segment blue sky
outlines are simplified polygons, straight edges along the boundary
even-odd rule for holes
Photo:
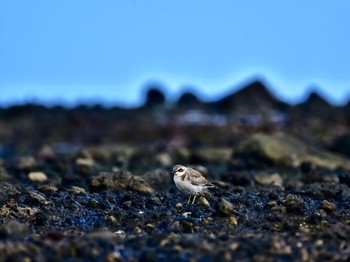
[[[0,104],[18,102],[28,99],[40,101],[58,101],[70,103],[95,100],[132,106],[142,102],[142,92],[149,83],[155,82],[164,87],[170,99],[176,99],[181,91],[188,89],[195,90],[201,98],[208,100],[215,99],[240,87],[244,83],[255,77],[262,79],[283,99],[293,103],[303,98],[310,88],[316,88],[332,102],[343,103],[350,98],[350,54],[349,50],[350,36],[350,0],[271,0],[267,1],[255,0],[236,1],[232,0],[146,0],[100,0],[12,0],[0,2]]]

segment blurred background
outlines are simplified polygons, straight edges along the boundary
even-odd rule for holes
[[[348,33],[350,3],[346,1],[264,1],[192,0],[162,1],[158,0],[142,1],[135,0],[115,1],[69,0],[53,1],[35,0],[31,1],[15,0],[0,2],[0,126],[0,139],[4,156],[13,150],[28,152],[33,148],[39,149],[44,145],[65,145],[128,143],[147,145],[158,143],[173,147],[210,145],[215,146],[233,146],[249,134],[259,132],[284,132],[298,137],[303,140],[338,152],[343,150],[344,141],[349,141],[350,55],[348,48],[350,37]]]
[[[74,105],[84,103],[98,103],[131,107],[140,106],[144,101],[144,91],[150,85],[160,86],[169,101],[175,101],[185,91],[193,91],[203,100],[212,101],[240,88],[252,79],[261,78],[279,99],[292,103],[301,102],[313,90],[317,90],[329,101],[338,105],[345,104],[350,96],[350,55],[348,51],[350,18],[347,13],[350,3],[344,0],[328,1],[274,1],[263,2],[255,0],[241,1],[218,0],[166,1],[156,0],[144,1],[132,0],[118,1],[106,0],[101,2],[76,0],[72,1],[17,0],[0,2],[0,83],[1,93],[0,102],[2,106],[28,102],[38,102],[48,104]]]

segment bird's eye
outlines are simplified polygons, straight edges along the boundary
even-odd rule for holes
[[[177,171],[182,172],[183,172],[183,169],[180,169]]]

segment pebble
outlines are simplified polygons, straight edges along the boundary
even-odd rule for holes
[[[34,172],[30,172],[28,175],[29,179],[34,182],[38,182],[40,183],[44,182],[48,179],[46,174],[42,172],[38,171]]]
[[[220,213],[226,216],[228,216],[232,214],[235,211],[234,206],[232,203],[221,197],[217,205],[217,208]]]
[[[328,212],[331,212],[336,211],[337,208],[335,204],[330,202],[326,200],[323,200],[320,205],[320,208]]]

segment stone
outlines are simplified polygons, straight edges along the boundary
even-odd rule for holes
[[[283,198],[281,202],[283,206],[285,206],[288,213],[299,213],[303,214],[304,213],[306,208],[306,204],[302,198],[296,195],[292,194],[289,194]]]
[[[49,203],[46,198],[44,194],[37,192],[33,191],[29,191],[29,194],[32,199],[41,204],[47,204]]]
[[[30,172],[28,175],[28,176],[31,181],[40,183],[44,182],[48,179],[46,174],[42,172],[38,171],[34,171],[36,172]]]
[[[235,211],[234,206],[231,202],[228,201],[224,198],[220,198],[220,199],[217,205],[217,210],[222,214],[226,216],[230,216]]]
[[[227,147],[216,148],[206,147],[205,148],[195,149],[193,150],[191,158],[198,160],[196,162],[224,163],[228,163],[232,156],[232,149]]]
[[[2,205],[9,200],[9,199],[14,198],[19,195],[20,195],[20,191],[13,185],[7,182],[0,182],[0,205]]]
[[[335,204],[326,200],[323,200],[320,205],[320,208],[328,212],[331,212],[336,211],[337,208]]]
[[[273,185],[282,187],[283,181],[282,177],[278,174],[259,174],[259,173],[254,176],[254,180],[259,184],[266,185]]]
[[[37,167],[37,163],[34,157],[32,156],[25,156],[20,158],[19,159],[17,165],[18,168],[22,170],[31,170]]]
[[[155,189],[160,190],[165,188],[172,184],[173,182],[172,176],[169,171],[168,171],[164,169],[156,169],[146,173],[141,177],[146,181]]]
[[[68,192],[75,195],[76,194],[86,194],[86,190],[84,188],[76,186],[71,186],[68,190]]]
[[[114,173],[106,172],[101,172],[98,176],[94,177],[90,183],[92,190],[97,191],[103,190],[107,189],[107,190],[115,192],[125,190],[133,190],[142,193],[151,193],[155,191],[142,177],[136,176],[127,171],[119,171]]]
[[[234,158],[239,158],[245,161],[252,161],[256,164],[257,163],[265,165],[273,165],[285,167],[298,167],[304,162],[309,162],[319,167],[326,167],[332,169],[340,167],[346,168],[350,168],[350,161],[345,158],[321,149],[310,146],[307,145],[297,139],[287,135],[280,133],[268,135],[266,134],[259,133],[251,136],[239,144],[235,149],[233,154]]]
[[[54,192],[58,191],[58,189],[56,185],[52,184],[46,184],[44,185],[43,185],[39,187],[38,188],[39,191],[42,192]]]
[[[8,237],[10,237],[10,238],[18,235],[22,235],[28,233],[28,225],[26,224],[20,223],[19,221],[15,220],[11,220],[8,222],[2,227],[0,229],[0,236],[4,234]]]

